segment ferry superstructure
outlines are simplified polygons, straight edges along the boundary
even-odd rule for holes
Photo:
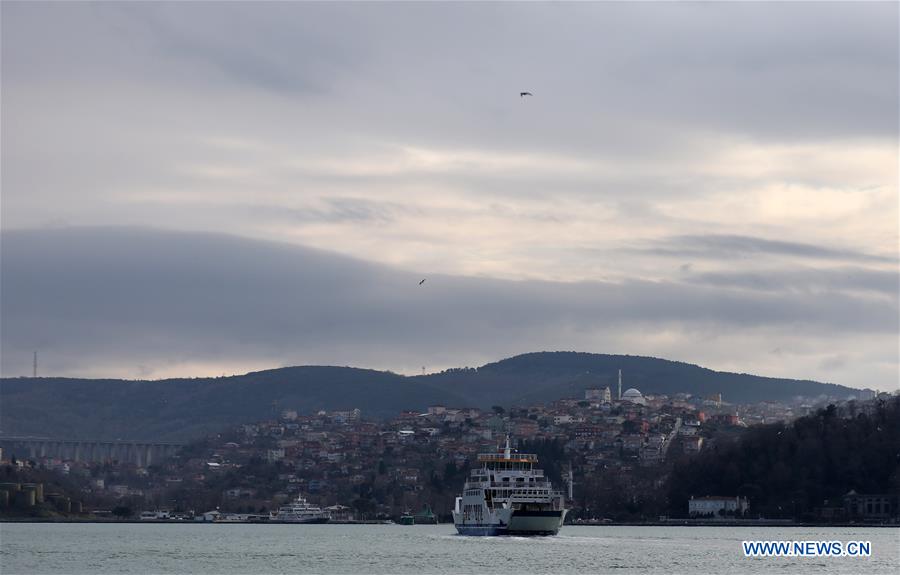
[[[556,535],[562,526],[567,512],[563,493],[554,489],[541,470],[534,467],[538,462],[537,455],[513,452],[507,436],[505,447],[496,453],[479,454],[478,459],[481,466],[472,470],[469,478],[465,484],[462,496],[457,497],[453,514],[455,526],[461,535]]]

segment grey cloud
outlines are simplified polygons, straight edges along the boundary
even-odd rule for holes
[[[836,356],[832,356],[825,359],[821,362],[821,368],[828,370],[834,370],[842,368],[847,364],[848,360],[845,356],[837,355]]]
[[[874,270],[856,267],[843,267],[835,269],[775,268],[760,272],[707,272],[690,274],[691,268],[681,269],[686,273],[685,280],[691,283],[722,287],[730,287],[755,290],[779,292],[790,291],[805,293],[855,291],[876,292],[895,299],[900,291],[900,274],[895,270]]]
[[[855,251],[816,245],[748,236],[708,234],[710,235],[696,235],[674,236],[651,242],[645,247],[633,248],[638,252],[677,258],[694,258],[727,259],[738,257],[744,258],[770,255],[789,256],[819,260],[849,261],[875,263],[897,263],[897,258],[863,253]]]
[[[217,69],[239,89],[269,90],[286,95],[325,91],[345,113],[334,121],[361,131],[391,132],[401,139],[471,142],[473,135],[492,145],[602,149],[614,154],[627,149],[644,153],[660,145],[684,145],[684,125],[775,139],[801,139],[869,135],[898,136],[898,6],[891,3],[726,4],[717,6],[602,3],[557,7],[548,5],[271,3],[265,4],[168,4],[4,6],[4,80],[35,74],[35,65],[44,78],[77,76],[85,66],[114,83],[130,80],[182,90],[222,91],[205,70]],[[526,109],[511,97],[527,87],[538,95]],[[542,143],[527,137],[542,134]]]
[[[254,215],[273,220],[285,220],[297,223],[332,222],[364,222],[386,224],[395,220],[399,214],[416,214],[415,209],[392,202],[368,200],[362,198],[340,197],[321,197],[317,202],[302,208],[281,207],[270,205],[259,205],[241,206],[240,210],[245,210]]]
[[[817,332],[880,334],[889,339],[898,329],[896,300],[846,293],[798,294],[787,291],[759,293],[669,282],[565,283],[502,280],[429,275],[425,285],[417,284],[426,271],[400,270],[369,264],[325,252],[213,234],[194,234],[123,228],[75,229],[3,232],[2,241],[2,364],[5,375],[23,371],[33,349],[40,349],[61,373],[76,373],[95,363],[139,365],[141,371],[170,362],[215,362],[234,357],[274,363],[352,361],[362,365],[416,365],[476,355],[494,357],[527,350],[572,347],[598,333],[613,335],[620,329],[664,330],[674,325],[732,331],[788,327],[799,334]]]
[[[327,93],[342,74],[349,74],[365,60],[365,54],[338,39],[328,28],[319,25],[323,18],[354,19],[353,14],[345,9],[311,5],[301,9],[284,2],[250,9],[237,3],[212,4],[204,3],[168,4],[164,3],[54,4],[39,3],[16,5],[4,5],[4,79],[54,79],[74,85],[80,77],[108,83],[113,88],[128,82],[169,87],[177,91],[201,86],[221,92],[234,86],[298,95]]]
[[[274,4],[261,11],[258,7],[249,10],[239,4],[199,4],[181,5],[147,4],[123,7],[122,14],[132,29],[149,29],[154,36],[154,46],[170,60],[188,59],[207,64],[238,84],[295,95],[310,92],[316,94],[331,92],[335,81],[343,74],[349,74],[365,60],[365,53],[353,50],[317,23],[323,18],[355,18],[344,8],[329,9],[321,5],[311,5],[301,12],[287,3]]]
[[[231,136],[261,141],[288,155],[323,154],[336,159],[362,157],[379,144],[562,157],[625,166],[614,174],[572,173],[562,167],[539,174],[511,169],[474,175],[464,166],[448,174],[347,175],[336,161],[336,173],[314,174],[266,168],[232,187],[232,194],[268,187],[283,190],[299,183],[316,195],[340,183],[384,195],[387,189],[454,187],[456,192],[507,199],[561,196],[578,203],[595,197],[619,204],[649,200],[629,215],[658,224],[670,224],[651,204],[662,197],[690,198],[716,189],[716,178],[668,178],[672,165],[696,163],[720,137],[761,145],[799,140],[852,147],[855,140],[897,138],[897,4],[730,5],[520,4],[474,4],[170,3],[6,3],[3,7],[3,223],[28,228],[59,217],[80,224],[154,223],[155,218],[114,204],[111,199],[150,189],[180,190],[195,185],[176,169],[180,162],[240,161],[248,157],[219,156],[195,144],[198,137]],[[200,221],[205,214],[196,210],[163,217]],[[525,86],[537,95],[524,103],[516,95]],[[217,229],[232,231],[242,223],[233,219]]]

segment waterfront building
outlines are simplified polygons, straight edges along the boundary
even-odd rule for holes
[[[736,497],[707,496],[703,497],[691,497],[688,503],[689,509],[689,515],[692,517],[721,517],[727,514],[732,515],[741,515],[747,510],[748,502],[745,497]]]
[[[900,494],[861,494],[852,489],[843,497],[844,509],[848,517],[855,517],[870,520],[884,520],[900,517]]]

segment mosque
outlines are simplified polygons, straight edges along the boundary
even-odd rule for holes
[[[642,405],[646,405],[646,401],[641,392],[634,388],[630,388],[624,392],[621,397],[621,400],[630,402],[634,404]]]
[[[622,394],[622,372],[621,368],[618,372],[618,399],[621,401],[626,401],[638,405],[646,406],[646,401],[641,392],[635,388],[629,388]]]

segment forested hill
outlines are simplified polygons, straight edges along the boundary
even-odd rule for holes
[[[828,499],[831,506],[842,506],[841,497],[852,490],[867,494],[900,493],[900,396],[859,405],[854,402],[840,409],[832,405],[787,426],[780,424],[751,428],[736,442],[717,446],[676,466],[670,476],[668,490],[669,512],[674,516],[686,516],[688,499],[692,496],[747,496],[750,504],[749,513],[754,516],[806,519]]]
[[[673,394],[683,392],[704,396],[722,392],[725,401],[736,403],[751,403],[768,400],[787,400],[796,396],[815,397],[821,395],[843,398],[859,391],[843,386],[812,381],[775,378],[715,371],[691,364],[650,357],[569,352],[537,352],[517,356],[474,369],[459,369],[417,378],[464,395],[477,405],[490,405],[493,401],[503,405],[550,401],[561,398],[581,396],[586,388],[608,386],[615,393],[618,370],[623,371],[623,390],[633,387],[650,394]]]
[[[48,378],[21,378],[0,380],[0,431],[4,436],[25,435],[95,439],[185,440],[242,423],[259,421],[276,415],[285,409],[295,409],[302,414],[326,408],[330,410],[360,408],[367,417],[388,417],[405,408],[419,409],[432,403],[462,404],[466,401],[453,393],[388,372],[341,367],[310,366],[273,369],[239,376],[149,381]]]
[[[614,390],[618,368],[623,370],[624,388],[635,387],[646,393],[689,393],[705,395],[722,392],[726,401],[747,402],[788,399],[797,395],[846,397],[857,390],[837,385],[718,372],[688,364],[647,357],[561,352],[545,352],[522,355],[480,367],[455,369],[432,375],[407,377],[388,372],[342,367],[288,367],[228,377],[149,381],[54,378],[0,378],[0,434],[100,439],[181,440],[212,432],[230,425],[261,420],[285,408],[307,413],[315,410],[360,408],[366,417],[390,417],[402,410],[423,410],[431,404],[479,407],[520,405],[583,396],[584,389],[608,385]]]

